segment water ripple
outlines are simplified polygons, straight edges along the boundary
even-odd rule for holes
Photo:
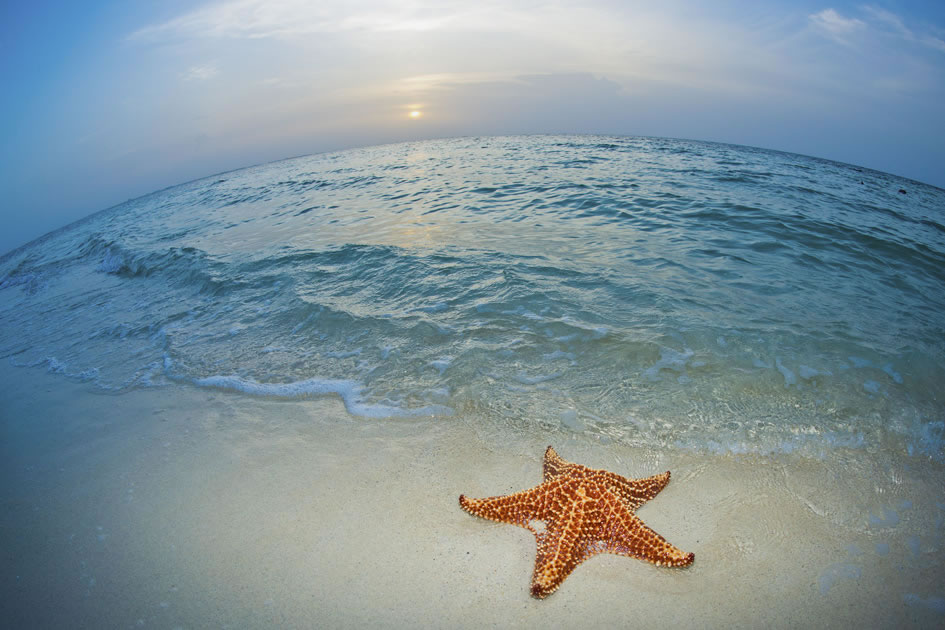
[[[118,390],[174,382],[215,384],[255,395],[336,392],[355,410],[384,410],[394,416],[440,408],[481,415],[481,420],[582,432],[639,444],[768,452],[888,444],[892,431],[905,451],[940,455],[935,429],[945,416],[939,392],[945,377],[945,192],[885,174],[805,157],[734,146],[661,139],[568,136],[458,139],[386,146],[299,158],[233,172],[158,192],[103,212],[11,253],[0,262],[0,356]]]

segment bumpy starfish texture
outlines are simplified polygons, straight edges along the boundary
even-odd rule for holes
[[[633,513],[637,508],[660,492],[670,480],[669,472],[642,479],[629,479],[607,471],[592,469],[565,461],[549,446],[545,453],[543,469],[544,481],[536,487],[510,495],[480,499],[470,499],[463,495],[459,497],[460,506],[471,514],[495,521],[521,526],[533,532],[537,540],[537,556],[531,588],[532,596],[543,598],[554,592],[580,563],[598,553],[604,552],[639,558],[660,566],[684,567],[693,563],[694,554],[681,551],[648,527]],[[541,532],[531,524],[538,520],[545,525]]]

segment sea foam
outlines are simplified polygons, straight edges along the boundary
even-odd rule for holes
[[[443,405],[429,405],[418,408],[404,408],[392,405],[366,402],[364,399],[365,387],[357,381],[313,378],[289,383],[261,383],[254,380],[233,376],[216,375],[193,380],[196,386],[235,391],[254,396],[283,399],[294,399],[331,394],[335,394],[341,397],[349,413],[360,416],[376,418],[412,417],[425,416],[448,416],[453,414],[453,409]]]

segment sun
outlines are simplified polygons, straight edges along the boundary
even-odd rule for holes
[[[418,110],[413,110],[409,112],[409,117],[412,119],[418,119],[422,116],[422,112]]]

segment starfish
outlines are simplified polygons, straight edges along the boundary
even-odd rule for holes
[[[591,556],[604,552],[639,558],[660,566],[685,567],[693,562],[695,554],[682,552],[644,524],[634,511],[661,491],[670,480],[670,471],[643,479],[629,479],[611,472],[593,469],[565,461],[549,446],[545,453],[543,467],[543,482],[536,487],[506,496],[472,499],[463,495],[459,497],[460,506],[469,513],[487,519],[521,526],[533,532],[537,540],[537,555],[530,593],[537,598],[544,598],[553,593],[579,564]],[[543,522],[544,528],[540,531],[531,524],[536,521]]]

